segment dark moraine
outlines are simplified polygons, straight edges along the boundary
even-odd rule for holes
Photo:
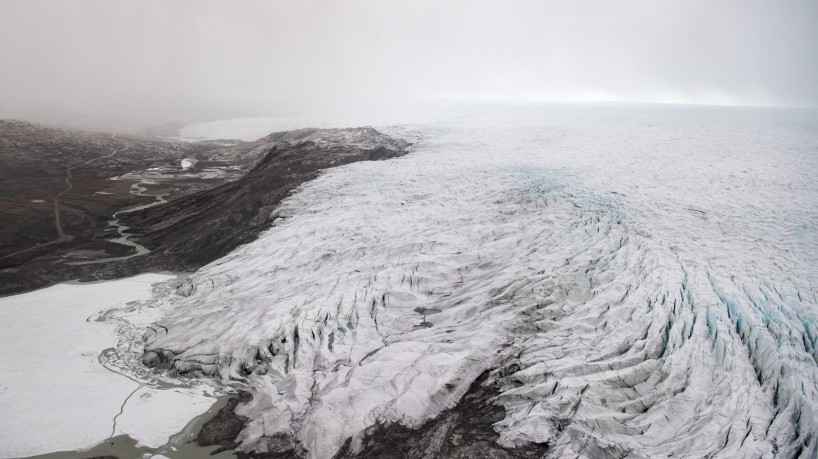
[[[362,451],[355,453],[350,450],[351,440],[347,442],[335,458],[396,459],[453,458],[469,459],[488,458],[504,459],[519,458],[537,458],[545,456],[548,450],[548,445],[535,444],[511,449],[500,446],[497,442],[499,435],[493,428],[493,424],[503,420],[506,412],[503,408],[492,403],[491,399],[499,393],[499,387],[489,378],[490,372],[485,372],[473,382],[468,391],[454,408],[445,411],[435,418],[427,421],[415,430],[397,423],[387,425],[377,424],[368,430],[364,438]]]
[[[414,429],[395,423],[386,425],[377,423],[365,433],[362,450],[354,452],[349,439],[336,455],[335,459],[361,458],[366,459],[477,458],[509,459],[514,458],[543,458],[549,450],[548,445],[535,444],[512,449],[502,447],[497,442],[499,435],[491,426],[504,418],[504,409],[492,403],[492,398],[498,394],[499,388],[490,376],[490,372],[484,372],[472,385],[457,405]],[[245,392],[235,398],[214,418],[205,425],[196,441],[200,446],[221,445],[225,448],[236,448],[236,438],[247,420],[236,414],[235,409],[240,402],[248,401],[250,395]],[[276,453],[254,453],[236,452],[240,459],[277,459],[306,457],[307,453],[296,446],[294,450]]]
[[[213,446],[217,445],[221,447],[213,452],[215,454],[227,450],[233,449],[237,446],[236,441],[239,434],[244,427],[248,419],[235,413],[236,406],[240,403],[249,401],[251,398],[251,394],[245,391],[241,391],[236,395],[231,397],[226,406],[219,411],[215,416],[204,424],[194,440],[199,446]]]

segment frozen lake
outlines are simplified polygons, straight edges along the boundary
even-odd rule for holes
[[[176,277],[164,274],[145,274],[126,279],[88,284],[62,284],[23,294],[0,298],[0,311],[5,329],[0,336],[0,359],[4,365],[0,378],[0,457],[19,457],[89,448],[111,438],[127,435],[146,448],[162,448],[195,417],[205,412],[216,400],[213,390],[206,385],[168,384],[129,373],[110,357],[118,351],[125,356],[129,347],[141,344],[136,339],[146,325],[157,319],[152,313],[158,312],[136,302],[150,299],[153,285],[172,280]]]

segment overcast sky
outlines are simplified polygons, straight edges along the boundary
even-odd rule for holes
[[[818,0],[758,0],[450,1],[347,1],[124,1],[108,0],[76,1],[0,0],[0,116],[39,114],[166,121],[174,119],[301,112],[366,104],[385,105],[425,98],[443,98],[562,101],[608,100],[710,104],[818,106]]]

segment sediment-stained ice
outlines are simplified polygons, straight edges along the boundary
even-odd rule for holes
[[[814,111],[675,107],[505,107],[445,122],[390,128],[390,134],[421,136],[412,154],[390,161],[357,163],[328,171],[283,202],[276,225],[259,238],[193,274],[164,302],[167,315],[149,329],[144,362],[191,375],[210,375],[251,388],[256,398],[238,409],[251,420],[240,436],[241,449],[263,451],[297,450],[312,457],[331,457],[348,437],[354,449],[363,432],[376,422],[398,421],[413,427],[456,403],[475,378],[488,369],[503,388],[495,401],[506,409],[505,419],[494,426],[504,446],[547,442],[553,457],[764,456],[815,457],[818,407],[818,298],[818,189],[811,172],[818,169],[818,117]]]

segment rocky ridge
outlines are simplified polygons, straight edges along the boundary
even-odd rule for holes
[[[173,142],[135,137],[61,130],[17,121],[0,121],[0,218],[0,295],[19,293],[73,279],[84,281],[118,278],[150,271],[193,271],[249,241],[273,223],[275,205],[303,182],[313,179],[323,169],[356,161],[386,159],[404,154],[409,144],[384,135],[371,128],[324,130],[312,129],[275,133],[253,142]],[[126,236],[128,246],[113,240]]]

